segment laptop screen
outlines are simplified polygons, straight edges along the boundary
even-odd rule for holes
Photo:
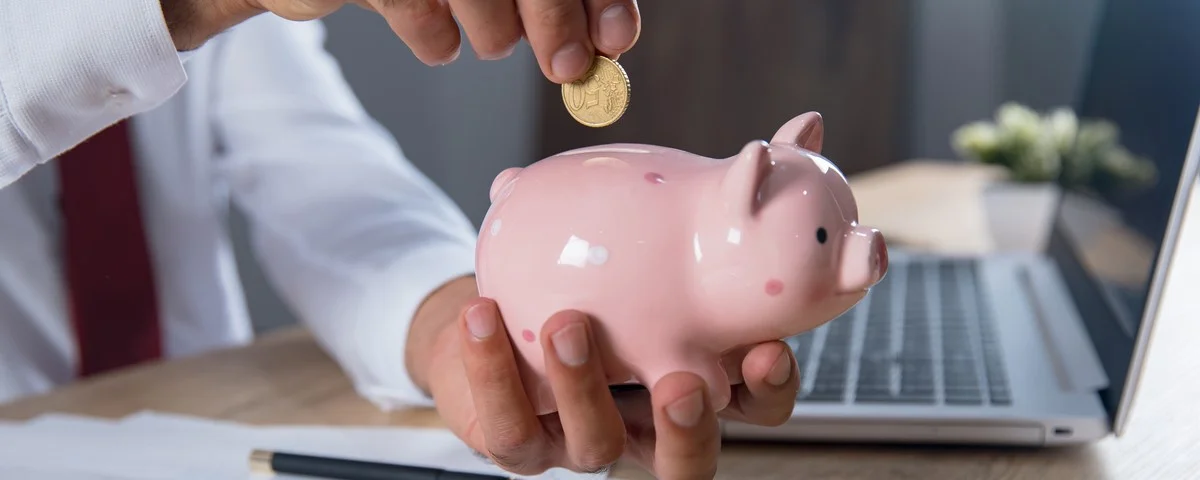
[[[1075,106],[1081,125],[1093,119],[1109,122],[1118,134],[1117,141],[1131,155],[1105,160],[1087,190],[1068,189],[1062,198],[1049,248],[1066,279],[1111,383],[1100,396],[1111,415],[1118,407],[1144,311],[1154,267],[1160,253],[1200,104],[1200,2],[1181,2],[1174,0],[1109,0],[1101,17],[1081,95]],[[1092,127],[1090,141],[1102,146],[1106,130]],[[1128,160],[1133,156],[1153,165],[1153,178],[1147,175],[1151,171]]]

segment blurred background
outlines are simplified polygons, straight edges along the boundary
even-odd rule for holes
[[[456,63],[432,69],[418,62],[377,15],[348,7],[327,18],[328,45],[366,109],[397,137],[408,158],[452,196],[477,226],[487,211],[487,190],[496,173],[570,148],[619,141],[654,143],[716,157],[732,156],[747,140],[769,137],[784,121],[811,109],[822,113],[826,122],[825,154],[849,175],[911,159],[959,160],[950,140],[954,131],[968,122],[990,119],[1003,102],[1018,102],[1037,111],[1077,104],[1083,93],[1085,75],[1094,61],[1090,55],[1097,42],[1120,41],[1120,25],[1137,23],[1145,12],[1164,13],[1187,2],[1180,0],[817,0],[759,1],[689,0],[685,9],[676,1],[639,1],[645,27],[636,48],[619,59],[633,82],[632,106],[616,125],[597,130],[575,124],[562,107],[559,86],[545,80],[525,43],[506,61],[477,61],[468,45]],[[295,322],[259,270],[248,244],[240,215],[233,223],[241,270],[254,320],[261,331]],[[1143,61],[1168,63],[1179,49]],[[1200,31],[1200,21],[1193,19],[1192,31]]]

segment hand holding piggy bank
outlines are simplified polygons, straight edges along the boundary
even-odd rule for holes
[[[635,144],[615,144],[567,151],[523,168],[510,168],[497,175],[490,192],[492,204],[484,220],[477,247],[476,272],[480,295],[495,300],[517,353],[526,392],[538,415],[557,411],[545,377],[543,350],[537,338],[543,323],[558,311],[574,309],[590,315],[609,384],[636,383],[652,387],[661,377],[676,371],[694,372],[706,381],[714,408],[721,411],[730,401],[729,380],[719,358],[735,348],[793,336],[818,327],[851,308],[887,273],[887,249],[879,231],[857,225],[857,205],[845,178],[835,166],[819,154],[824,136],[821,115],[810,111],[782,125],[770,142],[750,141],[733,158],[712,159],[669,148]]]

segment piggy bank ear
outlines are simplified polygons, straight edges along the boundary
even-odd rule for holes
[[[772,138],[771,143],[790,145],[795,145],[819,154],[823,146],[823,117],[817,112],[807,112],[794,118],[782,126]]]
[[[760,189],[771,169],[771,163],[767,143],[762,141],[754,141],[746,145],[732,162],[728,171],[722,181],[722,194],[726,205],[739,215],[751,218],[757,211],[760,201]]]

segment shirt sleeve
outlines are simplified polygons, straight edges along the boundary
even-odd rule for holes
[[[0,189],[11,184],[31,169],[73,147],[91,135],[122,119],[156,107],[176,93],[186,80],[182,62],[166,27],[158,0],[114,0],[92,1],[66,0],[0,0]]]
[[[214,104],[219,143],[224,152],[219,169],[229,181],[233,197],[246,213],[253,247],[267,277],[299,318],[346,371],[359,393],[382,408],[409,405],[431,405],[429,397],[413,385],[405,366],[405,341],[414,312],[431,292],[452,279],[473,273],[476,230],[455,203],[405,158],[392,136],[368,116],[345,82],[333,58],[323,48],[324,30],[319,22],[292,22],[261,15],[226,32],[217,51],[217,75]]]

